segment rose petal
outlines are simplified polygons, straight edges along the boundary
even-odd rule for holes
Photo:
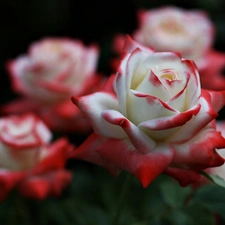
[[[142,126],[151,130],[161,130],[168,129],[184,125],[185,123],[191,119],[193,115],[197,115],[201,107],[201,105],[199,104],[197,105],[191,109],[186,111],[186,112],[176,114],[176,115],[171,116],[161,117],[143,122],[138,125],[141,126]]]
[[[83,143],[72,152],[70,153],[69,158],[79,159],[87,161],[101,166],[107,169],[112,175],[116,176],[120,173],[120,169],[109,160],[105,158],[100,154],[96,150],[105,142],[107,138],[103,136],[100,136],[95,133],[92,133]]]
[[[167,104],[159,99],[157,97],[141,93],[131,90],[129,96],[127,105],[128,107],[128,112],[127,117],[128,117],[130,121],[137,125],[144,121],[146,121],[155,118],[166,116],[176,115],[177,111],[177,110],[171,107]]]
[[[104,136],[116,138],[122,138],[127,136],[123,130],[118,126],[113,125],[106,121],[102,116],[102,112],[107,109],[113,109],[119,112],[119,108],[118,103],[114,95],[110,93],[98,92],[95,93],[91,95],[80,97],[73,97],[72,100],[80,109],[85,115],[93,127],[96,133],[97,133]]]
[[[185,187],[189,185],[190,184],[197,182],[200,178],[200,174],[197,172],[193,170],[188,170],[179,168],[175,168],[169,167],[163,172],[166,174],[175,178],[179,182],[180,186]]]
[[[133,85],[137,85],[136,82],[139,82],[133,76],[134,71],[140,62],[147,55],[139,49],[136,49],[131,55],[127,54],[123,60],[122,60],[117,74],[115,80],[115,91],[116,91],[119,104],[122,113],[126,116],[127,113],[126,108],[127,96],[126,94],[131,87]],[[144,74],[140,72],[138,72],[138,79],[142,79],[140,74],[145,75],[146,71],[144,71]]]
[[[196,164],[202,166],[204,170],[205,169],[204,167],[218,166],[223,164],[224,160],[216,153],[215,149],[218,148],[224,148],[225,146],[225,140],[221,135],[221,133],[213,129],[204,129],[201,131],[194,137],[189,141],[180,145],[173,145],[176,150],[176,153],[173,162],[179,164]]]
[[[18,188],[19,188],[19,192],[24,196],[29,198],[33,198],[42,200],[46,198],[50,191],[50,183],[45,179],[41,177],[31,177],[31,178],[27,180],[22,182]]]
[[[210,94],[211,98],[211,103],[212,107],[215,111],[216,112],[217,112],[224,107],[225,103],[225,91],[214,91],[208,90],[206,91]],[[203,91],[204,93],[204,90]]]
[[[190,76],[190,78],[188,82],[186,90],[189,90],[187,91],[186,92],[186,104],[191,107],[192,106],[197,102],[201,94],[201,88],[199,74],[196,66],[195,63],[192,62],[194,61],[188,60],[183,59],[182,61],[184,65],[185,64],[188,69],[188,71],[185,71],[189,73],[188,76]]]
[[[121,126],[127,134],[130,140],[137,150],[143,153],[147,153],[153,150],[156,144],[154,140],[153,140],[148,136],[141,130],[127,119],[121,114],[119,112],[111,110],[105,110],[103,113],[103,117],[109,122],[116,125]]]
[[[202,129],[209,123],[214,119],[216,118],[217,114],[211,107],[210,102],[210,96],[205,94],[205,95],[201,97],[197,103],[201,105],[201,108],[199,112],[196,116],[193,116],[191,120],[188,121],[188,122],[178,129],[176,133],[175,133],[167,139],[168,142],[173,143],[182,143],[187,141],[192,138]]]
[[[50,145],[48,147],[45,154],[44,159],[39,162],[32,170],[32,174],[38,174],[45,173],[45,172],[57,169],[64,168],[68,154],[73,151],[74,148],[75,147],[70,144],[69,143],[67,139],[63,138],[61,138],[54,142]]]
[[[123,50],[127,51],[127,52],[131,53],[136,49],[138,48],[145,52],[149,54],[153,53],[155,51],[152,48],[148,47],[145,46],[134,40],[128,35],[126,35],[124,42]]]
[[[143,93],[150,95],[155,96],[162,100],[162,101],[166,101],[170,96],[170,92],[167,91],[165,87],[161,82],[159,78],[156,76],[152,70],[150,70],[149,75],[145,77],[141,83],[136,87],[135,91]]]
[[[102,155],[122,169],[134,174],[144,187],[147,187],[158,175],[162,173],[172,160],[174,155],[174,150],[171,146],[167,145],[157,145],[154,150],[147,154],[143,154],[136,150],[132,144],[127,140],[107,139],[98,150]]]
[[[25,175],[25,173],[24,172],[10,171],[4,169],[0,169],[0,201],[1,201],[6,198],[9,191],[14,188],[17,184]]]

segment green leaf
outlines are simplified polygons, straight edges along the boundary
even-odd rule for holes
[[[183,188],[176,182],[170,178],[165,177],[163,181],[160,183],[159,188],[161,192],[161,195],[165,202],[169,206],[174,208],[181,207],[184,203],[187,197],[190,193],[191,191],[190,187]]]
[[[201,204],[194,204],[189,206],[182,208],[184,209],[175,210],[171,211],[171,212],[167,217],[171,224],[172,225],[197,225],[201,224],[208,225],[214,225],[215,223],[214,219],[214,215],[212,214],[208,208]]]
[[[213,184],[209,184],[201,187],[195,191],[190,201],[190,204],[203,204],[213,213],[215,213],[225,220],[225,216],[224,212],[225,206],[225,190],[223,187]]]
[[[182,210],[180,208],[179,210],[175,210],[171,211],[171,212],[167,217],[167,218],[170,222],[170,224],[175,225],[195,225],[195,224],[192,217]]]
[[[202,171],[201,174],[207,178],[209,180],[215,184],[220,186],[224,188],[225,188],[225,180],[224,180],[220,177],[216,175],[208,174],[206,172]]]

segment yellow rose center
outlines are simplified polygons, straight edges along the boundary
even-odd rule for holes
[[[180,78],[176,71],[175,71],[171,69],[165,69],[163,70],[162,70],[160,75],[158,76],[161,78],[169,81],[180,80]]]
[[[168,73],[164,74],[160,77],[162,78],[170,81],[175,80],[177,80],[177,78],[175,74],[171,73]]]
[[[181,26],[182,25],[173,20],[167,20],[169,21],[163,21],[161,24],[162,31],[163,30],[167,33],[173,35],[183,34],[185,33],[183,27]]]

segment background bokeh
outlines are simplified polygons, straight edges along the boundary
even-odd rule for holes
[[[190,0],[186,1],[172,0],[130,0],[96,1],[86,0],[82,1],[70,0],[9,0],[0,2],[0,13],[2,16],[0,23],[1,28],[0,45],[0,86],[2,94],[0,99],[0,103],[6,102],[10,98],[14,97],[15,94],[11,93],[7,73],[5,69],[5,64],[8,59],[14,58],[23,53],[26,53],[28,46],[33,42],[45,37],[53,36],[60,37],[68,37],[80,39],[87,44],[94,42],[99,43],[101,50],[101,55],[99,65],[99,70],[109,75],[110,71],[109,66],[109,59],[111,56],[111,43],[115,33],[121,32],[130,34],[136,27],[136,10],[142,8],[150,8],[159,7],[165,5],[174,5],[189,9],[202,9],[206,11],[216,27],[216,34],[214,46],[217,50],[225,51],[225,46],[224,42],[225,38],[225,13],[224,15],[225,3],[223,0],[208,0],[200,1]]]

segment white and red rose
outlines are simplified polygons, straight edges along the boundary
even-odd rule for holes
[[[193,61],[184,59],[179,54],[171,52],[155,52],[144,47],[127,37],[125,51],[121,59],[116,76],[109,81],[113,81],[114,91],[97,92],[86,96],[73,98],[73,102],[81,109],[92,125],[94,132],[85,142],[72,153],[71,157],[87,160],[105,167],[112,173],[116,174],[121,170],[125,170],[136,176],[145,188],[153,179],[163,172],[176,178],[184,186],[196,181],[199,177],[199,171],[206,168],[222,165],[225,161],[215,150],[225,147],[225,139],[215,128],[215,120],[217,113],[225,104],[225,91],[215,92],[201,89],[197,68]]]
[[[24,196],[33,198],[42,199],[50,195],[56,196],[60,194],[63,188],[68,185],[72,177],[72,174],[64,168],[66,162],[67,156],[73,148],[66,139],[62,138],[50,144],[50,141],[52,136],[49,130],[43,122],[36,116],[32,114],[26,114],[24,115],[4,117],[0,119],[0,200],[3,200],[12,189],[16,188]]]
[[[79,110],[75,108],[70,99],[73,94],[78,96],[90,93],[101,88],[104,82],[104,77],[96,73],[99,51],[96,45],[94,45],[87,47],[77,40],[62,38],[46,38],[42,40],[34,43],[30,47],[27,55],[22,55],[8,63],[8,69],[11,76],[13,90],[23,95],[23,97],[1,108],[4,114],[15,113],[21,113],[29,111],[35,111],[45,122],[51,129],[62,131],[90,130],[90,126],[81,115]],[[72,122],[73,127],[69,126]],[[77,126],[73,125],[77,122]]]

